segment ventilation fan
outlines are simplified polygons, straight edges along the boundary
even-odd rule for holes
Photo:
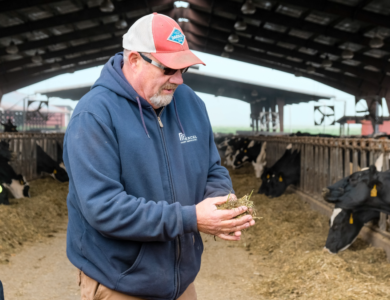
[[[315,106],[314,109],[314,122],[316,126],[322,125],[327,126],[335,125],[335,117],[334,106]]]

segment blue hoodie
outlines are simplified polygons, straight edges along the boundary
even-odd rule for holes
[[[233,189],[227,169],[220,165],[219,155],[214,143],[212,131],[204,103],[187,85],[180,85],[175,92],[173,101],[160,112],[161,126],[155,111],[148,102],[139,96],[125,78],[122,72],[123,58],[122,53],[118,53],[107,62],[92,89],[79,102],[69,123],[64,142],[64,162],[70,177],[67,201],[69,216],[67,239],[67,254],[70,261],[87,275],[110,289],[145,299],[177,299],[194,280],[199,272],[203,245],[197,226],[195,205],[206,198],[226,195]]]

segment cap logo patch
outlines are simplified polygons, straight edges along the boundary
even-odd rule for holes
[[[185,38],[184,34],[182,34],[180,30],[176,28],[175,27],[169,36],[167,40],[173,42],[177,43],[181,45],[183,45]]]

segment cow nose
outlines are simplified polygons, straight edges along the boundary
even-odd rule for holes
[[[322,192],[322,196],[325,197],[330,193],[330,190],[327,188],[323,188]]]

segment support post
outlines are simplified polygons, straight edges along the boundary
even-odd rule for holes
[[[284,110],[285,100],[282,98],[277,98],[278,111],[279,115],[280,132],[284,132]]]

